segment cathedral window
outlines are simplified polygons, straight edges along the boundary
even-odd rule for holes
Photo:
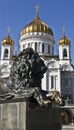
[[[39,53],[40,51],[40,45],[41,43],[39,41],[38,48]]]
[[[52,47],[52,54],[54,54],[54,47]]]
[[[25,49],[25,45],[23,45],[23,51]]]
[[[54,78],[55,77],[51,76],[51,89],[55,88],[54,87]]]
[[[48,45],[48,52],[50,55],[50,45]]]
[[[63,51],[63,57],[67,57],[67,50],[65,48]]]
[[[30,47],[30,43],[28,43],[28,47]]]
[[[44,43],[42,43],[42,54],[44,51]]]
[[[37,53],[37,42],[35,42],[35,50]]]
[[[4,58],[7,58],[8,56],[8,49],[5,49],[4,52]]]

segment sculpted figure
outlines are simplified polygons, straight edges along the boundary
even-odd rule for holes
[[[11,81],[13,82],[13,86],[12,86],[15,90],[28,88],[32,88],[37,87],[41,88],[41,80],[43,76],[44,73],[46,72],[47,68],[44,63],[43,61],[38,54],[39,53],[36,53],[32,48],[28,48],[26,49],[22,52],[14,59],[11,69],[10,78],[11,76]]]
[[[46,94],[47,92],[44,92],[41,90],[41,79],[43,78],[43,74],[46,72],[47,68],[44,63],[42,59],[40,57],[37,52],[35,52],[32,48],[28,48],[24,50],[22,51],[24,52],[22,52],[14,58],[13,62],[11,67],[9,80],[8,80],[6,84],[5,84],[5,82],[3,83],[7,86],[5,87],[8,88],[6,93],[5,93],[1,95],[0,93],[0,100],[8,100],[13,99],[13,100],[21,98],[21,99],[28,98],[30,99],[30,103],[32,100],[32,104],[34,100],[38,102],[37,103],[41,106],[45,106],[47,107],[51,105],[53,100],[54,101],[56,102],[56,103],[61,105],[62,104],[62,100],[61,100],[60,96],[57,91],[48,92],[49,93],[47,94]]]
[[[24,52],[22,52],[16,57],[15,58],[12,65],[11,70],[10,76],[11,86],[10,84],[8,85],[12,87],[10,88],[17,94],[19,94],[19,96],[26,97],[33,96],[37,101],[40,105],[40,106],[45,105],[48,101],[49,103],[49,101],[43,93],[41,89],[41,79],[43,78],[43,74],[46,72],[47,68],[44,63],[42,59],[40,57],[37,52],[35,52],[32,48],[28,48],[24,50],[22,51]]]

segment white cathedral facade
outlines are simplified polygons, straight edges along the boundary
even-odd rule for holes
[[[55,89],[59,91],[60,93],[60,94],[65,101],[66,103],[70,104],[74,104],[74,66],[72,65],[71,52],[71,42],[64,33],[64,35],[62,37],[59,41],[58,44],[58,48],[59,52],[56,56],[54,53],[54,43],[55,45],[54,35],[52,29],[37,16],[36,16],[33,21],[26,25],[22,30],[20,34],[19,45],[20,43],[20,51],[22,51],[28,47],[30,47],[34,49],[40,56],[42,58],[48,69],[44,76],[42,80],[42,89],[50,91],[51,89]],[[1,50],[0,73],[0,79],[6,80],[9,77],[10,71],[11,66],[13,58],[14,58],[14,52],[13,54],[14,46],[14,42],[11,38],[9,34],[2,40]]]

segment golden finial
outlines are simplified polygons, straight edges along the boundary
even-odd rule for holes
[[[62,27],[62,31],[64,36],[65,36],[66,31],[65,27]]]
[[[8,35],[10,35],[11,28],[9,27],[7,28],[8,32]]]
[[[39,6],[37,5],[35,6],[36,10],[36,18],[38,16],[39,12]]]

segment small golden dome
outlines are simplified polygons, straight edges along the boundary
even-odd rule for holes
[[[64,35],[59,41],[59,45],[66,44],[70,45],[71,41]]]
[[[34,20],[25,27],[23,29],[21,32],[21,35],[23,35],[27,33],[34,32],[41,32],[45,33],[50,34],[53,36],[53,33],[51,28],[47,25],[37,16]]]
[[[13,45],[14,43],[14,42],[9,35],[7,37],[2,40],[2,44],[5,45]]]

